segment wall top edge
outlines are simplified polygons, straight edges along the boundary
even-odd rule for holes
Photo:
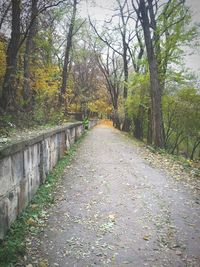
[[[39,133],[35,133],[22,138],[23,139],[13,141],[0,147],[0,160],[11,155],[23,150],[30,146],[40,142],[47,138],[52,136],[56,134],[68,130],[66,129],[71,129],[82,125],[82,122],[77,122],[73,123],[67,123],[61,126],[57,126],[43,131]]]

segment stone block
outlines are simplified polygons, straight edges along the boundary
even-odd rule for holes
[[[53,135],[50,139],[50,151],[51,155],[50,162],[50,170],[52,170],[55,166],[58,160],[58,148],[56,147],[58,147],[57,143],[58,145],[58,140],[56,135]]]
[[[46,177],[47,173],[46,175],[45,166],[45,141],[42,141],[40,144],[40,161],[39,166],[40,180],[40,184],[41,184],[45,181]]]
[[[34,167],[29,173],[27,177],[28,183],[28,198],[30,202],[32,198],[36,192],[40,184],[40,180],[39,167]]]
[[[1,160],[0,161],[0,199],[3,195],[4,197],[8,191],[12,188],[13,184],[12,174],[11,161],[11,157],[7,157]]]
[[[26,179],[29,173],[33,167],[32,156],[32,147],[28,147],[24,152],[24,173],[25,179]]]
[[[29,199],[29,192],[28,181],[29,180],[25,179],[21,181],[19,186],[18,197],[18,213],[19,213],[28,205]]]
[[[7,200],[8,210],[7,208],[8,212],[8,224],[10,225],[16,218],[18,214],[18,201],[19,191],[19,187],[15,187],[14,189],[7,194]]]
[[[0,200],[0,240],[2,240],[4,238],[5,234],[8,229],[9,225],[8,214],[8,204],[6,200],[8,199],[4,197],[4,198]]]
[[[67,128],[65,132],[66,140],[65,138],[66,142],[65,140],[66,144],[66,148],[67,150],[70,149],[70,130],[68,129]]]
[[[43,151],[43,153],[42,151],[43,159],[43,167],[45,175],[49,175],[48,174],[51,169],[51,164],[50,166],[51,160],[50,144],[50,138],[45,139],[42,143]]]
[[[66,149],[66,138],[65,133],[66,132],[62,131],[59,136],[59,148],[58,146],[59,152],[59,159],[63,157],[65,153]]]
[[[23,181],[24,177],[24,166],[23,151],[15,153],[11,157],[11,164],[12,174],[13,186],[19,184],[22,179]]]
[[[83,126],[81,124],[79,127],[78,125],[75,129],[75,137],[76,135],[75,139],[78,140],[82,134],[83,130]]]
[[[75,142],[76,135],[75,131],[75,127],[73,128],[71,128],[70,131],[69,139],[70,141],[70,145],[73,145]]]
[[[8,229],[10,225],[16,218],[18,214],[18,194],[19,188],[14,188],[14,189],[5,195],[0,201],[0,239],[3,239],[5,235],[5,234]]]

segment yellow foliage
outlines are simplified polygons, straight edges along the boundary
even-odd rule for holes
[[[36,66],[32,67],[32,76],[34,77],[31,86],[37,93],[38,94],[51,97],[52,96],[58,93],[58,91],[60,84],[60,74],[58,66],[50,65],[47,67],[43,67],[45,66],[40,67]]]
[[[79,112],[81,108],[80,104],[76,103],[72,103],[69,107],[69,111],[72,112]]]
[[[88,104],[88,108],[89,108],[91,112],[95,112],[103,114],[111,114],[112,112],[112,107],[108,99],[107,95],[107,91],[105,87],[101,85],[100,87],[99,85],[99,89],[96,93],[96,99],[91,100]]]
[[[4,43],[1,39],[0,41],[0,84],[4,83],[3,82],[4,77],[6,68],[6,46],[5,41]]]
[[[104,114],[110,114],[112,110],[111,105],[109,105],[107,101],[104,100],[106,99],[98,99],[94,101],[88,103],[88,108],[89,108],[91,112],[98,112]]]

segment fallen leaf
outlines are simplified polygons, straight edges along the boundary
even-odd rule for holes
[[[48,267],[48,261],[45,259],[41,260],[39,260],[38,267]]]
[[[113,223],[116,219],[116,215],[115,214],[111,214],[108,216],[109,220],[111,220]]]
[[[37,224],[33,218],[29,218],[27,221],[27,224],[31,226],[36,226]]]
[[[143,238],[145,241],[149,241],[150,237],[151,236],[144,236]]]
[[[33,204],[32,203],[31,208],[35,209],[39,206],[37,204]]]

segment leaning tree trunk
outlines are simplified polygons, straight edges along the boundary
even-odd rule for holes
[[[25,49],[24,58],[24,77],[23,94],[23,98],[25,102],[25,107],[26,107],[31,103],[27,103],[30,101],[30,71],[31,55],[32,51],[33,53],[34,42],[33,40],[36,34],[37,30],[37,17],[38,11],[37,4],[38,0],[32,0],[31,17],[31,24],[29,32],[27,37]]]
[[[17,65],[17,60],[19,48],[20,40],[20,22],[21,4],[21,0],[12,0],[12,21],[11,36],[7,51],[6,58],[6,69],[2,90],[2,94],[0,100],[0,104],[2,109],[5,110],[13,103],[14,99],[14,94],[13,96],[14,90],[14,84],[16,75]]]
[[[197,139],[193,146],[192,151],[190,156],[190,160],[193,160],[194,158],[194,157],[196,150],[200,144],[200,139]]]
[[[163,148],[164,147],[163,124],[162,110],[161,99],[161,88],[159,79],[158,66],[156,57],[153,45],[153,42],[151,38],[150,25],[148,14],[147,7],[144,0],[140,0],[141,21],[144,34],[145,44],[147,51],[147,56],[149,65],[150,77],[150,86],[151,106],[151,110],[152,118],[151,116],[152,126],[152,140],[154,145],[158,147]],[[156,31],[156,29],[153,30]]]

